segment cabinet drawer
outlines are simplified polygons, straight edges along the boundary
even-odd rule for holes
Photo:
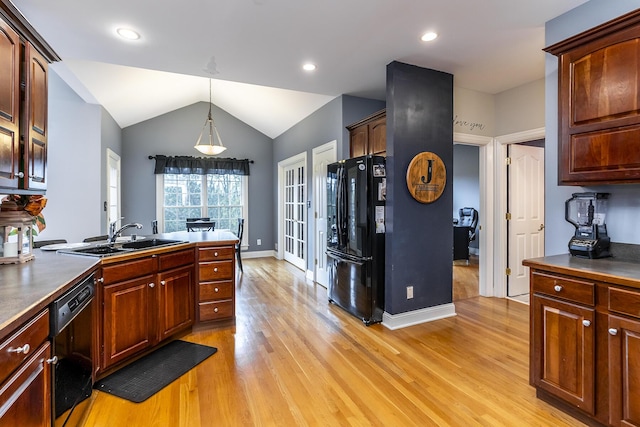
[[[199,320],[202,321],[219,320],[233,317],[233,310],[234,308],[232,300],[227,300],[225,301],[217,301],[211,302],[199,303]]]
[[[102,267],[102,276],[104,279],[104,284],[110,284],[134,278],[149,274],[155,274],[157,270],[157,257],[147,257],[142,259],[115,264]]]
[[[49,311],[45,310],[34,318],[21,328],[14,334],[0,343],[0,383],[6,379],[24,360],[31,356],[34,351],[48,338],[49,332]],[[24,349],[27,344],[26,353],[22,351],[19,353],[13,350],[20,348]]]
[[[608,288],[609,310],[615,312],[624,314],[635,317],[640,318],[640,292],[610,287]]]
[[[218,261],[216,262],[201,262],[199,265],[199,281],[202,282],[206,281],[227,280],[233,278],[233,261]]]
[[[161,271],[167,270],[179,267],[185,265],[193,264],[195,261],[195,255],[193,249],[189,249],[166,254],[159,255],[158,260],[158,270]]]
[[[199,261],[206,261],[229,260],[234,258],[235,252],[235,248],[231,246],[232,247],[199,248]]]
[[[207,301],[229,299],[233,298],[233,291],[234,281],[220,281],[222,282],[205,283],[199,284],[199,302]]]
[[[577,280],[536,272],[531,276],[533,280],[532,287],[534,293],[540,293],[592,306],[595,304],[595,284],[591,282]]]

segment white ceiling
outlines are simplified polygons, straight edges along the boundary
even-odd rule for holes
[[[179,1],[105,0],[13,0],[14,4],[48,42],[64,61],[53,65],[55,71],[88,102],[101,104],[122,128],[199,101],[209,101],[208,77],[213,77],[213,103],[273,139],[329,101],[342,94],[385,100],[386,65],[394,60],[451,73],[456,86],[493,94],[542,78],[544,74],[544,23],[587,0],[344,0],[185,0]],[[139,41],[124,41],[114,34],[117,27],[131,27],[143,35]],[[438,32],[439,37],[432,43],[420,42],[420,35],[429,30]],[[316,72],[308,73],[300,68],[308,60],[318,65]]]

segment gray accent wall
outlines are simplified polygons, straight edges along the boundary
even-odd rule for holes
[[[413,310],[451,303],[452,298],[453,233],[451,216],[453,201],[453,140],[453,75],[397,62],[393,62],[387,66],[387,195],[386,218],[385,311],[390,314],[397,314]],[[407,168],[415,155],[423,151],[433,152],[441,158],[446,168],[446,185],[441,197],[431,203],[424,204],[414,200],[407,188],[406,181]],[[414,286],[414,298],[407,299],[406,286]]]
[[[154,160],[149,160],[148,156],[155,154],[201,156],[194,147],[208,113],[209,103],[200,102],[125,128],[122,132],[122,201],[124,221],[142,223],[145,229],[150,232],[151,222],[156,219],[156,178],[154,174]],[[250,166],[249,187],[249,216],[246,220],[248,236],[249,251],[273,250],[275,234],[273,217],[275,209],[273,183],[273,140],[214,105],[212,115],[223,142],[227,149],[220,157],[254,160]],[[262,245],[257,247],[257,239],[262,239]]]
[[[557,179],[558,151],[558,58],[550,54],[546,54],[545,71],[545,116],[546,134],[545,157],[545,255],[550,255],[568,252],[567,244],[574,231],[574,227],[564,220],[564,202],[573,192],[596,191],[611,193],[607,223],[609,235],[613,242],[635,244],[640,244],[640,229],[637,225],[637,218],[640,207],[640,185],[615,185],[584,187],[574,186],[560,186]],[[638,8],[638,0],[592,0],[546,23],[545,30],[545,44],[549,46],[615,18]]]
[[[273,202],[277,204],[278,182],[278,163],[289,158],[307,152],[306,176],[307,180],[307,201],[313,201],[313,163],[312,149],[335,140],[337,141],[337,161],[349,157],[349,137],[346,126],[362,119],[385,107],[384,101],[374,100],[344,95],[336,98],[319,109],[309,116],[298,123],[274,140],[273,155]],[[315,240],[312,208],[307,208],[307,270],[314,271],[314,254]],[[278,230],[277,206],[274,205],[273,224],[273,229]]]

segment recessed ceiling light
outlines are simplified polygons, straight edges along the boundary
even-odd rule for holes
[[[423,34],[421,38],[422,41],[430,41],[435,40],[438,36],[438,34],[434,32],[428,32],[424,34]]]
[[[140,34],[133,30],[125,28],[120,28],[116,29],[117,34],[123,38],[130,40],[136,40],[140,39]]]
[[[306,63],[303,65],[303,69],[306,71],[313,71],[317,68],[315,64],[311,63]]]

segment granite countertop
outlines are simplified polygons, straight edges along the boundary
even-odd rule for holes
[[[558,273],[568,274],[592,280],[637,288],[640,288],[640,263],[624,258],[611,257],[596,259],[579,258],[568,254],[563,254],[523,260],[523,265],[533,268]]]
[[[121,255],[103,258],[57,253],[38,249],[34,250],[35,259],[21,264],[0,265],[0,339],[2,339],[65,292],[78,280],[97,268],[104,262],[121,261],[128,257],[138,257],[157,252],[177,249],[177,245],[169,247],[141,251],[128,255]],[[183,232],[163,233],[144,237],[149,238],[155,237],[159,238],[185,241],[183,246],[188,248],[190,243],[198,246],[209,243],[215,243],[223,245],[235,245],[238,241],[237,236],[228,230],[217,230],[208,232]]]

